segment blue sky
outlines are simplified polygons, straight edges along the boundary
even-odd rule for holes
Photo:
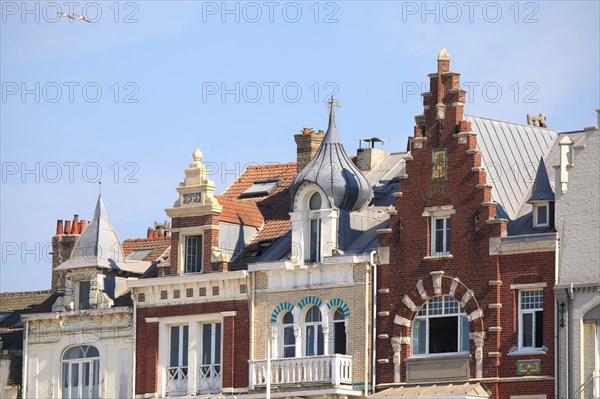
[[[177,199],[176,188],[196,146],[201,149],[220,193],[248,164],[295,161],[294,135],[304,126],[326,129],[326,97],[333,93],[342,105],[336,120],[348,153],[355,153],[357,137],[376,136],[386,139],[388,151],[404,151],[417,114],[422,112],[420,92],[427,89],[427,74],[435,72],[437,51],[446,46],[452,57],[451,70],[462,72],[463,87],[469,90],[465,113],[525,124],[527,114],[546,113],[549,127],[564,131],[595,125],[599,105],[600,11],[598,2],[555,1],[535,2],[384,2],[345,1],[327,2],[202,2],[198,1],[88,2],[62,3],[1,1],[1,153],[2,162],[0,291],[47,289],[50,283],[49,247],[57,219],[70,219],[76,213],[89,220],[98,194],[99,170],[108,214],[121,239],[141,237],[153,222],[167,220],[164,210]],[[84,14],[94,22],[56,20],[57,5],[62,12]]]

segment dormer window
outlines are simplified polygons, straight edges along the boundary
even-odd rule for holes
[[[77,286],[78,294],[78,310],[90,309],[90,291],[91,285],[90,281],[80,281]]]
[[[269,195],[273,193],[278,187],[282,181],[282,179],[278,178],[276,179],[270,179],[255,181],[249,188],[242,192],[240,196],[241,198],[260,197]]]
[[[310,262],[318,262],[320,259],[320,251],[321,229],[321,220],[319,216],[311,214],[310,219],[309,244],[308,253]],[[317,191],[309,199],[309,211],[315,211],[320,209],[322,205],[322,200],[321,196]]]
[[[533,215],[534,219],[533,224],[534,222],[534,227],[545,227],[549,226],[549,211],[550,207],[548,202],[540,202],[535,204],[534,205],[534,211]]]

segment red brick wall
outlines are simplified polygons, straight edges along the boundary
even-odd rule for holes
[[[222,387],[227,388],[244,388],[248,386],[249,334],[250,328],[248,303],[244,301],[223,301],[181,305],[163,306],[139,309],[137,313],[136,366],[136,394],[155,393],[158,386],[158,323],[146,323],[144,318],[153,317],[166,317],[196,315],[222,312],[227,311],[237,311],[236,317],[224,317],[222,339]]]
[[[206,229],[204,234],[203,271],[204,273],[227,270],[227,264],[222,262],[216,263],[212,263],[212,249],[219,246],[218,232],[217,228]],[[200,216],[177,218],[172,218],[172,225],[173,229],[186,227],[209,226],[218,227],[219,221],[218,215],[206,215]],[[172,275],[178,275],[180,270],[179,261],[179,232],[173,232],[171,240],[170,267],[168,273]]]
[[[404,295],[409,295],[418,307],[423,302],[416,288],[417,282],[422,279],[429,296],[434,295],[430,271],[444,271],[443,293],[448,293],[452,277],[461,279],[455,295],[459,301],[467,289],[473,290],[475,299],[468,302],[465,310],[468,314],[479,307],[484,313],[482,318],[471,322],[470,331],[486,331],[483,354],[483,378],[517,377],[517,360],[541,359],[541,375],[553,376],[554,354],[553,335],[554,323],[553,310],[554,252],[519,254],[507,256],[489,256],[489,237],[499,237],[506,229],[506,223],[486,223],[495,213],[495,205],[491,204],[491,188],[485,186],[486,173],[476,168],[481,165],[481,156],[475,151],[466,151],[476,149],[476,136],[468,136],[466,143],[460,144],[454,134],[471,130],[469,122],[462,120],[463,107],[451,104],[465,101],[465,92],[459,89],[458,74],[448,73],[449,63],[443,60],[439,65],[439,74],[431,77],[431,95],[424,95],[425,115],[425,126],[415,127],[415,138],[427,137],[421,148],[416,148],[415,141],[410,141],[412,159],[405,162],[408,178],[401,180],[401,197],[396,198],[397,215],[392,216],[390,221],[392,232],[380,235],[380,247],[390,247],[390,264],[378,267],[379,288],[389,288],[389,294],[378,294],[378,311],[390,310],[390,317],[378,317],[377,333],[393,336],[410,336],[410,328],[393,324],[395,314],[410,320],[416,315],[401,303]],[[549,349],[547,354],[539,356],[507,356],[508,351],[517,344],[517,291],[509,289],[511,284],[525,282],[546,282],[544,312],[544,343]],[[431,234],[429,217],[423,216],[424,207],[453,205],[455,212],[451,217],[451,259],[425,260],[429,253]],[[432,151],[436,148],[447,148],[447,179],[431,179]],[[552,392],[553,384],[530,382],[514,382],[510,384],[512,392]],[[394,383],[394,363],[377,364],[377,384]],[[388,340],[377,340],[377,358],[392,359],[393,349]],[[440,134],[436,117],[436,105],[440,101],[447,106]],[[475,346],[471,340],[471,377],[475,379]],[[410,356],[410,345],[402,345],[402,360]],[[504,388],[507,384],[502,384],[494,397],[505,397]],[[501,333],[487,331],[490,326],[502,326]],[[490,303],[502,303],[502,309],[489,309]],[[407,377],[404,362],[401,367],[402,382]],[[502,286],[489,285],[490,280],[502,280]],[[501,352],[501,358],[487,356],[491,352]]]

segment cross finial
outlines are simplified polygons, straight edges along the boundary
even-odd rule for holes
[[[328,102],[330,109],[330,110],[334,107],[341,108],[341,106],[338,100],[334,99],[332,95],[330,99]]]
[[[101,191],[102,185],[101,187],[102,182],[100,181],[98,182],[99,186],[98,185],[99,189],[99,193],[101,196],[101,193],[102,189]]]

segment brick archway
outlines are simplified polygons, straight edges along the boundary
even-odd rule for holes
[[[470,331],[470,339],[474,341],[476,362],[475,369],[476,378],[481,378],[482,374],[483,346],[483,341],[485,337],[483,318],[483,312],[473,292],[456,277],[445,276],[443,271],[435,271],[430,273],[430,277],[418,281],[413,290],[402,298],[402,304],[398,306],[394,319],[395,328],[391,343],[394,350],[395,378],[396,382],[400,382],[400,364],[403,351],[405,358],[410,351],[412,322],[423,304],[433,297],[445,295],[453,297],[458,301],[465,312],[469,321]],[[406,346],[402,352],[402,345]]]

